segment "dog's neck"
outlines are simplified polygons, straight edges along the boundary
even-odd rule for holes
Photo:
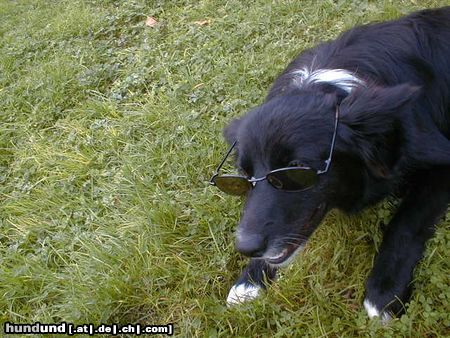
[[[289,73],[293,76],[294,81],[300,88],[310,84],[328,84],[336,87],[344,91],[348,94],[357,86],[365,85],[365,82],[359,78],[353,73],[347,70],[343,69],[321,69],[311,70],[305,67],[306,68],[297,69]]]

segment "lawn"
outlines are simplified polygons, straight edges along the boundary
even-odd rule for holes
[[[381,238],[380,224],[386,222],[397,202],[392,199],[354,218],[333,211],[326,219],[295,264],[283,270],[279,281],[268,290],[267,296],[239,307],[226,308],[226,294],[246,262],[233,248],[235,228],[243,201],[222,194],[208,186],[207,181],[227,146],[220,133],[226,122],[262,102],[271,82],[297,53],[354,25],[399,17],[416,9],[446,5],[448,1],[431,0],[417,1],[239,1],[235,0],[155,1],[74,0],[70,1],[0,0],[0,322],[22,323],[111,323],[174,324],[175,335],[186,337],[264,337],[268,336],[327,337],[442,337],[450,335],[450,214],[439,224],[436,237],[428,243],[425,257],[415,272],[415,289],[406,314],[384,327],[376,320],[369,320],[362,308],[365,281]],[[156,19],[156,25],[145,25],[148,15]]]

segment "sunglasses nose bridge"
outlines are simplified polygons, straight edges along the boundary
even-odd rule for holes
[[[255,188],[257,184],[258,183],[267,179],[267,176],[262,177],[258,178],[252,177],[249,179],[248,180],[251,184],[253,189],[254,188]]]

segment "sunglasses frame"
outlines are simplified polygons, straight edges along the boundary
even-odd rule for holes
[[[273,170],[269,172],[263,177],[255,178],[254,177],[250,178],[244,176],[231,174],[219,175],[220,171],[225,162],[235,147],[238,141],[234,141],[217,168],[209,181],[209,185],[217,186],[215,182],[217,177],[224,177],[244,179],[250,183],[249,187],[252,188],[256,186],[256,183],[267,179],[267,177],[274,173],[283,172],[291,170],[314,170],[310,167],[286,167]],[[335,112],[335,119],[334,130],[331,143],[329,155],[325,162],[325,168],[322,170],[317,170],[316,173],[317,175],[321,175],[328,172],[331,162],[334,150],[338,126],[339,118],[339,108],[337,105]],[[268,179],[268,183],[273,187],[278,190],[289,192],[299,192],[307,190],[313,187],[313,185],[307,187],[303,189],[295,190],[291,190],[275,187]]]

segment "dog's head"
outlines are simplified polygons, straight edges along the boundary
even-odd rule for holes
[[[349,211],[364,200],[381,195],[390,187],[390,178],[396,173],[396,168],[407,155],[408,144],[405,140],[416,135],[405,131],[411,123],[404,112],[411,109],[410,103],[417,95],[418,89],[405,84],[389,88],[372,87],[355,89],[350,95],[343,99],[334,94],[305,89],[272,98],[243,117],[232,121],[224,130],[224,136],[230,144],[236,141],[237,160],[236,166],[244,176],[260,178],[275,169],[293,166],[307,166],[317,170],[322,170],[329,155],[334,128],[336,108],[340,111],[336,143],[330,167],[326,173],[319,175],[317,183],[308,190],[300,192],[288,192],[276,189],[266,180],[258,181],[247,194],[245,206],[237,232],[236,245],[237,250],[251,257],[260,257],[274,265],[283,265],[300,250],[330,209],[336,207]]]

